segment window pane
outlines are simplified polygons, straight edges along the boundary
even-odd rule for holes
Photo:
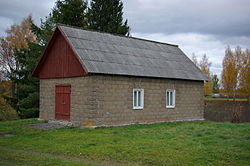
[[[141,106],[141,91],[138,91],[138,100],[137,103],[138,101],[138,106]]]
[[[137,91],[134,91],[134,106],[137,106]]]
[[[173,106],[175,106],[175,91],[173,89]]]
[[[173,104],[173,92],[171,90],[170,95],[170,106],[174,105]]]
[[[169,106],[169,91],[167,91],[167,106]]]

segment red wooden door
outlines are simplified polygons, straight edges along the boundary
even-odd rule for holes
[[[55,109],[55,118],[58,120],[70,120],[70,99],[71,89],[70,85],[57,85],[56,88]]]

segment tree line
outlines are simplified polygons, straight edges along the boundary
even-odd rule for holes
[[[11,92],[7,93],[5,92],[2,96],[6,102],[16,110],[21,118],[25,118],[38,117],[39,101],[39,80],[31,76],[33,70],[56,25],[57,24],[63,24],[106,32],[127,36],[129,35],[130,28],[128,25],[128,21],[123,19],[123,4],[121,0],[92,0],[89,5],[87,0],[57,0],[53,8],[46,18],[41,21],[40,25],[35,25],[31,15],[26,18],[19,24],[15,24],[6,30],[7,36],[0,38],[0,75],[1,81],[7,81],[11,82],[11,88],[9,88]]]
[[[247,97],[250,101],[250,51],[248,48],[244,50],[242,50],[240,46],[237,46],[234,51],[228,46],[225,51],[225,55],[222,64],[222,69],[221,78],[220,82],[219,79],[216,74],[212,74],[210,70],[211,64],[211,63],[205,53],[199,62],[196,57],[197,56],[193,55],[192,60],[196,66],[198,66],[204,74],[210,78],[210,81],[208,81],[204,82],[204,94],[208,96],[212,94],[213,93],[222,93],[220,94],[225,95],[228,97],[234,97],[234,98],[238,96]]]

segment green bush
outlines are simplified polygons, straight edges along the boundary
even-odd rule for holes
[[[19,119],[17,112],[8,104],[0,104],[0,121],[16,120]]]

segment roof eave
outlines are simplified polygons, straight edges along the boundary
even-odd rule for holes
[[[206,80],[206,78],[200,79],[183,78],[171,77],[155,76],[145,76],[147,75],[142,76],[142,75],[122,74],[107,73],[95,72],[90,72],[88,73],[93,75],[94,74],[98,75],[98,74],[102,75],[106,75],[119,76],[123,76],[134,77],[149,78],[168,79],[184,80],[195,81],[205,81],[209,80],[208,76]]]

